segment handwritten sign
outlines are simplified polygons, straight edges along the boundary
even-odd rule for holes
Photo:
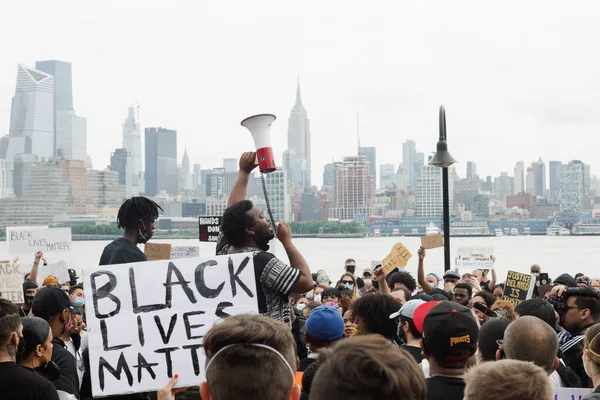
[[[592,389],[582,388],[554,388],[554,394],[552,398],[554,400],[582,400],[585,395],[592,393]]]
[[[144,243],[144,253],[146,254],[148,261],[161,260],[169,260],[171,257],[171,245],[167,243]]]
[[[23,294],[23,289],[22,284],[23,282],[20,265],[16,264],[4,263],[6,264],[0,264],[0,297],[8,300],[14,303],[24,303]]]
[[[173,259],[188,258],[199,257],[199,246],[171,246],[170,258]]]
[[[513,271],[508,271],[507,280],[506,278],[504,293],[502,299],[510,302],[515,306],[522,302],[531,298],[534,290],[536,280],[534,275],[525,274]]]
[[[437,234],[433,235],[429,235],[421,237],[421,246],[425,249],[430,249],[439,248],[444,246],[443,238],[443,234]]]
[[[43,282],[47,276],[52,275],[57,278],[59,283],[65,283],[70,281],[68,270],[68,264],[64,261],[60,261],[58,262],[39,267],[38,278],[38,282]]]
[[[492,269],[494,265],[493,256],[494,258],[494,249],[489,247],[459,247],[457,250],[456,267],[460,268],[477,269]]]
[[[137,392],[151,392],[164,387],[174,373],[179,374],[178,386],[194,386],[205,379],[205,354],[202,347],[203,337],[212,326],[226,316],[244,313],[258,313],[258,305],[253,260],[251,254],[244,253],[233,255],[199,258],[153,261],[84,268],[83,275],[85,289],[92,391],[95,398]]]
[[[396,243],[393,247],[390,253],[382,260],[381,265],[386,276],[393,270],[397,267],[402,268],[406,267],[408,261],[412,256],[406,247],[401,243]]]
[[[45,253],[56,252],[71,252],[71,228],[57,228],[35,229],[28,229],[17,227],[9,227],[7,230],[7,238],[10,254],[17,254],[35,253],[39,250]]]
[[[204,242],[216,242],[218,238],[222,221],[222,217],[218,216],[200,216],[199,219],[199,241]]]

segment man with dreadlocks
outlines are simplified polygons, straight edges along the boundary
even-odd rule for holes
[[[146,243],[153,235],[155,228],[155,221],[159,215],[159,209],[162,210],[160,206],[150,199],[141,197],[133,197],[125,201],[119,209],[117,218],[118,228],[124,229],[123,237],[115,240],[105,247],[100,260],[100,265],[122,264],[126,263],[147,261],[146,255],[137,246],[138,243]]]
[[[248,252],[253,254],[255,278],[257,284],[259,312],[271,318],[287,324],[291,327],[291,309],[288,299],[289,293],[304,293],[313,289],[313,281],[310,270],[303,256],[291,241],[291,229],[284,221],[280,221],[276,230],[277,237],[282,244],[290,261],[290,265],[285,264],[272,254],[267,252],[269,248],[268,242],[275,237],[270,229],[271,223],[259,208],[255,207],[251,201],[246,200],[247,186],[252,170],[256,167],[255,162],[256,154],[252,152],[245,152],[240,158],[238,176],[228,200],[228,206],[223,215],[221,231],[217,244],[217,255],[221,255]]]

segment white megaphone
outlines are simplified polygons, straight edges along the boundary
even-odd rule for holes
[[[241,123],[241,125],[248,129],[252,135],[256,147],[257,161],[261,173],[269,173],[276,170],[274,156],[270,141],[270,131],[271,125],[276,118],[275,115],[269,114],[261,114],[246,118]]]

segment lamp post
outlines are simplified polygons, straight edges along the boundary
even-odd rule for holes
[[[450,256],[450,220],[449,216],[450,212],[449,207],[449,201],[448,168],[452,165],[457,162],[450,154],[448,151],[446,132],[446,122],[444,106],[440,106],[439,115],[439,139],[437,143],[436,153],[429,162],[430,165],[442,168],[443,200],[443,215],[444,237],[444,259],[445,271],[450,270],[451,269]]]

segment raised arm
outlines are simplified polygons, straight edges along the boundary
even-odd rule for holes
[[[256,156],[256,152],[246,152],[241,155],[239,162],[239,169],[238,176],[230,194],[228,199],[227,206],[229,207],[237,203],[246,199],[247,195],[247,187],[252,170],[258,165],[255,164]]]
[[[375,279],[379,284],[379,292],[382,294],[391,294],[391,291],[388,284],[387,283],[386,276],[383,270],[383,268],[379,267],[374,270],[374,275]]]
[[[33,263],[29,278],[31,282],[37,284],[37,279],[39,263],[43,255],[44,254],[40,251],[39,251],[35,253],[35,259]]]
[[[491,270],[492,277],[490,281],[488,286],[490,291],[493,292],[493,289],[497,282],[497,277],[495,267],[495,265],[494,266]],[[495,264],[495,257],[492,259],[494,263]]]
[[[419,285],[420,285],[425,293],[429,293],[433,288],[432,287],[425,279],[424,264],[424,260],[426,253],[424,248],[422,247],[421,246],[418,252],[419,259],[418,266],[418,271],[417,276]]]
[[[283,245],[289,260],[291,267],[299,270],[301,275],[297,283],[292,289],[293,293],[304,293],[308,292],[314,288],[313,280],[310,269],[306,261],[300,252],[293,243],[291,239],[291,229],[285,221],[280,221],[277,227],[277,237]]]

